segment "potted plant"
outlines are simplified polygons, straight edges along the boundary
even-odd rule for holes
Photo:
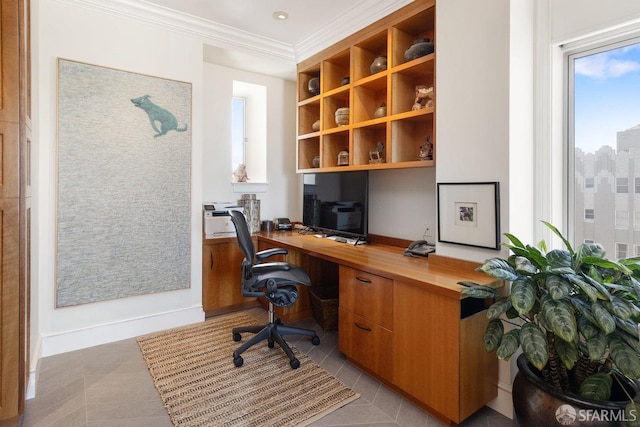
[[[543,240],[536,247],[524,244],[512,234],[504,233],[511,243],[502,243],[513,252],[507,259],[491,258],[477,269],[495,278],[510,282],[510,295],[501,297],[494,288],[470,282],[459,282],[466,287],[461,293],[470,297],[492,299],[486,315],[490,320],[483,338],[487,352],[496,351],[497,357],[508,361],[521,348],[517,362],[519,370],[513,385],[513,400],[516,419],[520,425],[533,426],[566,424],[583,425],[640,425],[640,405],[632,401],[635,396],[634,380],[640,378],[640,345],[638,332],[640,316],[640,257],[615,261],[607,259],[602,245],[595,243],[582,243],[574,250],[565,237],[551,223],[543,223],[564,242],[565,249],[548,250]]]

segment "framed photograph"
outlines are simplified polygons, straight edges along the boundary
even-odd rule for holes
[[[438,241],[477,247],[496,249],[500,249],[499,192],[499,182],[479,182],[477,183],[437,183],[438,220]]]

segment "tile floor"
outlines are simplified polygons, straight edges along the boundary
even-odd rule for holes
[[[27,401],[22,427],[168,427],[172,425],[152,381],[135,339],[130,339],[53,356],[41,359],[35,398]],[[288,341],[304,352],[348,386],[361,394],[361,398],[315,422],[311,426],[374,426],[379,427],[402,426],[420,426],[424,427],[441,426],[440,422],[346,361],[337,348],[337,332],[323,332],[313,318],[299,323],[300,326],[317,329],[322,345],[314,346],[307,339],[290,336]],[[463,422],[460,426],[471,427],[498,427],[515,425],[511,420],[492,410],[485,407]],[[266,321],[266,312],[258,307],[248,311],[260,321]]]

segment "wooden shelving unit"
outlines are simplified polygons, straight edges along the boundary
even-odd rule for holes
[[[435,70],[436,52],[409,61],[405,61],[405,52],[417,38],[429,38],[435,45],[435,0],[417,0],[416,1],[298,64],[298,101],[297,172],[326,172],[338,170],[385,169],[396,168],[433,167],[436,163],[435,112]],[[434,87],[433,106],[412,110],[418,85]],[[431,160],[420,160],[418,156],[426,136],[433,145],[433,155]],[[338,126],[335,120],[335,111],[343,107],[350,107],[349,124]],[[378,56],[387,56],[387,70],[371,73],[371,65]],[[379,143],[383,144],[382,163],[370,163],[370,152],[378,147]],[[338,152],[349,150],[349,166],[338,166]],[[317,76],[320,81],[320,94],[309,92],[309,81]],[[388,113],[382,117],[375,117],[375,111],[384,104]],[[320,122],[319,130],[313,130],[313,123]],[[319,167],[314,167],[314,158],[319,158]]]

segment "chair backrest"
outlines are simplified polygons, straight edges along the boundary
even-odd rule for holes
[[[245,260],[250,266],[254,264],[255,259],[255,249],[251,235],[251,234],[248,228],[244,214],[240,211],[236,210],[230,210],[229,212],[232,221],[236,230],[238,244],[245,257]]]

